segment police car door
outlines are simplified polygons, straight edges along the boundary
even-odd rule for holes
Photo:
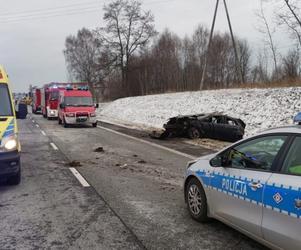
[[[264,198],[263,202],[264,206],[263,211],[263,221],[262,225],[264,237],[266,240],[284,249],[300,249],[301,245],[301,239],[300,235],[301,229],[301,196],[300,192],[301,188],[301,137],[298,136],[294,138],[293,142],[283,158],[282,167],[280,173],[274,173],[268,182],[264,192]]]
[[[212,188],[210,196],[211,209],[216,217],[242,229],[247,231],[253,235],[258,237],[262,237],[261,225],[262,223],[262,207],[263,191],[267,182],[272,174],[273,163],[286,140],[286,136],[263,136],[243,142],[225,151],[221,157],[225,161],[222,168],[216,168],[211,179],[211,186]]]

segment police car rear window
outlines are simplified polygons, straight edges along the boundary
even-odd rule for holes
[[[0,116],[13,116],[13,114],[10,97],[8,89],[8,86],[6,84],[0,83]]]

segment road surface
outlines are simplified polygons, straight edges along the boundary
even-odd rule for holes
[[[176,146],[180,153],[174,151],[175,147],[170,145],[171,150],[165,150],[168,144],[156,146],[150,142],[146,142],[116,133],[108,128],[77,127],[67,128],[58,125],[56,120],[48,121],[37,115],[30,115],[33,119],[20,121],[21,132],[20,136],[23,144],[23,178],[20,187],[0,185],[0,212],[1,216],[0,233],[0,246],[6,249],[38,249],[42,248],[57,249],[219,249],[262,249],[262,246],[223,224],[214,220],[206,224],[197,223],[190,218],[184,202],[182,186],[186,163],[191,159],[187,151]],[[83,177],[82,184],[69,169],[75,168]],[[207,150],[200,150],[200,154],[207,154]]]

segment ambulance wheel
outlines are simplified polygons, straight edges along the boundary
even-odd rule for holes
[[[186,186],[185,193],[187,207],[192,218],[200,222],[204,222],[208,221],[207,210],[207,201],[205,193],[203,188],[201,184],[196,178],[191,178]]]
[[[21,181],[21,170],[19,170],[17,174],[13,176],[9,177],[9,179],[7,181],[8,184],[11,185],[18,185]]]
[[[96,123],[92,123],[92,125],[94,128],[97,127],[97,121]]]
[[[58,124],[61,125],[62,123],[62,119],[61,121],[60,117],[58,117]]]

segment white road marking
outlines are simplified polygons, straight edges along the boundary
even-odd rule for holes
[[[120,135],[127,138],[143,143],[150,145],[157,148],[162,149],[175,154],[194,160],[198,158],[198,157],[184,153],[181,152],[164,146],[141,139],[125,134],[111,129],[100,126],[97,127],[106,131],[111,132],[115,134]]]
[[[42,135],[46,136],[46,134],[42,129],[41,131]]]
[[[38,129],[40,127],[37,123],[36,126]]]
[[[78,180],[81,184],[83,187],[90,187],[90,185],[78,171],[74,168],[69,168],[70,170],[73,174]]]
[[[33,118],[32,120],[33,124],[35,122]]]
[[[57,146],[53,143],[51,142],[50,144],[54,150],[58,151],[59,150]]]

